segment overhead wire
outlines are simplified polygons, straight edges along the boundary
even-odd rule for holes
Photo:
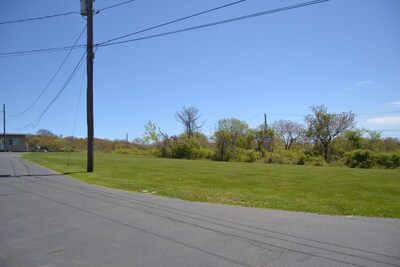
[[[81,14],[78,12],[64,12],[66,13],[62,13],[56,14],[43,16],[31,18],[22,19],[16,20],[6,21],[0,22],[0,25],[11,24],[19,23],[24,22],[40,20],[53,18],[63,16],[71,15],[76,14]],[[131,0],[110,6],[96,10],[94,10],[98,13],[101,11],[109,9],[123,5],[136,1],[137,0]]]
[[[81,85],[80,87],[78,100],[76,109],[74,118],[74,122],[72,134],[72,139],[70,145],[69,143],[68,156],[67,166],[69,167],[70,165],[71,150],[71,146],[73,142],[73,138],[75,134],[76,126],[77,122],[78,114],[81,98],[83,86],[83,82],[85,77],[84,73],[84,71],[82,75]]]
[[[59,52],[68,50],[73,49],[86,48],[86,45],[76,45],[74,46],[69,46],[50,48],[38,49],[32,50],[18,51],[10,52],[6,52],[0,53],[0,57],[22,56],[29,55],[39,54],[46,53]]]
[[[98,44],[98,45],[102,45],[108,43],[125,38],[134,35],[141,33],[158,28],[172,24],[178,22],[192,18],[198,16],[208,13],[225,8],[226,8],[243,2],[247,0],[241,0],[220,6],[210,9],[200,12],[187,16],[177,19],[164,23],[154,26],[141,30],[131,33],[108,40]]]
[[[97,14],[102,11],[117,7],[123,5],[136,1],[137,0],[130,0],[116,4],[106,7],[95,10],[93,11]]]
[[[233,22],[252,18],[271,14],[285,11],[299,8],[312,5],[319,4],[330,0],[315,0],[317,1],[312,1],[288,6],[256,13],[251,14],[234,18],[224,20],[195,26],[178,30],[171,31],[153,35],[132,39],[114,42],[108,41],[102,43],[96,44],[98,47],[102,47],[132,42],[149,39],[170,35],[200,29],[219,25]],[[113,39],[115,40],[118,38],[124,38],[124,36],[119,37]]]
[[[7,113],[8,116],[13,117],[18,117],[24,114],[34,106],[40,98],[47,90],[50,86],[60,71],[66,62],[73,50],[77,43],[80,39],[82,35],[86,29],[87,26],[85,24],[85,26],[79,35],[74,44],[71,48],[70,50],[55,73],[36,99],[32,102],[33,103],[26,108],[26,109],[21,112],[17,114],[13,114]]]
[[[11,127],[12,129],[17,130],[21,130],[26,129],[30,127],[36,127],[39,123],[44,115],[59,97],[65,90],[76,74],[82,65],[83,61],[84,58],[87,52],[88,51],[85,51],[70,75],[67,80],[55,96],[41,113],[39,117],[35,120],[28,124],[24,126],[19,128]]]
[[[221,6],[204,11],[194,14],[178,19],[147,28],[139,31],[122,36],[105,41],[100,43],[101,44],[109,43],[110,42],[148,31],[154,29],[158,28],[178,22],[204,14],[224,8],[230,6],[246,1],[247,0],[241,0]],[[75,45],[74,47],[70,46],[59,47],[51,48],[38,49],[32,50],[20,51],[6,52],[0,53],[0,57],[7,57],[22,56],[40,54],[45,53],[49,53],[65,51],[70,49],[74,49],[85,48],[87,45]],[[134,1],[128,1],[116,5],[100,9],[99,10],[103,10],[118,6],[130,2]]]
[[[32,18],[22,19],[10,21],[0,22],[0,25],[11,24],[25,22],[29,21],[33,21],[45,19],[53,18],[57,17],[70,15],[75,14],[79,14],[79,12],[65,12],[67,13],[63,13],[57,14],[44,16]]]

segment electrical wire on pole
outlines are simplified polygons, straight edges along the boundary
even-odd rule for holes
[[[12,24],[24,22],[30,22],[39,20],[48,19],[64,16],[70,15],[79,14],[79,12],[66,12],[64,13],[54,14],[50,15],[42,16],[31,18],[22,19],[16,20],[6,21],[0,22],[0,25]],[[130,3],[135,1],[137,0],[130,0],[128,1],[127,1],[110,6],[106,7],[96,10],[96,13],[99,13],[100,11],[107,10],[113,8]]]
[[[48,19],[57,17],[70,15],[75,14],[80,14],[77,12],[68,12],[64,13],[56,14],[44,16],[32,18],[23,19],[10,21],[0,22],[0,25],[11,24],[24,22],[40,20],[44,19]]]
[[[18,128],[14,127],[9,127],[14,130],[18,130],[17,131],[26,129],[30,127],[36,127],[39,123],[44,115],[65,90],[76,74],[82,65],[84,61],[84,58],[86,54],[86,51],[85,51],[75,67],[70,75],[67,80],[55,96],[41,113],[39,117],[35,120],[28,124],[22,127]]]
[[[21,112],[17,114],[13,114],[7,113],[8,116],[13,117],[18,117],[22,115],[32,108],[37,102],[40,98],[48,89],[60,71],[66,62],[73,50],[77,43],[80,39],[82,35],[86,28],[86,24],[85,26],[79,35],[74,44],[71,48],[70,50],[61,64],[50,80],[39,95],[26,109]]]
[[[251,14],[234,18],[224,20],[195,26],[178,30],[171,31],[163,33],[142,37],[138,38],[114,42],[109,40],[95,45],[98,47],[102,47],[138,41],[155,38],[189,31],[196,30],[229,23],[237,21],[244,20],[252,18],[271,14],[290,10],[304,7],[312,5],[319,4],[330,0],[317,0],[315,1],[305,2],[303,3],[287,6],[280,8],[265,11]],[[126,37],[126,35],[112,39],[115,40]],[[134,34],[136,33],[131,33]]]
[[[110,42],[124,38],[141,33],[165,26],[178,22],[191,18],[204,14],[224,8],[246,1],[247,0],[242,0],[231,3],[194,14],[181,18],[164,23],[154,26],[118,37],[102,42],[96,45],[97,46],[101,44],[105,44]],[[49,48],[21,51],[6,52],[0,53],[0,57],[5,57],[22,56],[39,54],[46,53],[50,53],[64,51],[69,49],[73,49],[86,48],[86,45],[76,45],[75,47],[69,46]],[[99,10],[104,10],[115,6],[110,7],[101,9]]]
[[[97,44],[99,46],[125,38],[134,35],[138,34],[155,29],[169,25],[175,23],[192,18],[198,16],[215,11],[235,5],[247,1],[245,0],[240,0],[231,3],[220,6],[200,12],[187,16],[167,22],[141,30],[121,36],[114,38],[108,40]]]

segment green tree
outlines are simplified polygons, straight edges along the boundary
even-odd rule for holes
[[[226,161],[230,159],[230,155],[233,150],[239,145],[247,142],[246,138],[249,134],[249,127],[247,123],[235,118],[228,119],[222,119],[218,121],[217,128],[214,134],[213,138],[215,142],[216,147],[216,151],[215,158],[218,160]]]
[[[343,132],[353,127],[354,127],[356,115],[350,111],[351,112],[335,113],[328,113],[328,109],[323,105],[315,105],[310,108],[313,114],[310,114],[305,117],[305,121],[308,127],[308,131],[307,134],[322,145],[323,151],[323,155],[326,161],[329,161],[328,155],[331,141]]]
[[[157,125],[150,120],[145,124],[147,125],[144,125],[145,129],[144,140],[146,143],[153,142],[158,142],[159,136],[159,135],[157,132]]]

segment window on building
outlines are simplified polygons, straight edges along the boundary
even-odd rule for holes
[[[8,145],[11,146],[19,146],[20,142],[18,141],[21,141],[17,138],[11,138],[9,139],[8,140]]]

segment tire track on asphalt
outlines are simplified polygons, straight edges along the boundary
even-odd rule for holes
[[[253,239],[213,229],[173,218],[138,208],[136,208],[119,203],[105,200],[100,198],[81,193],[75,191],[67,190],[66,189],[48,185],[40,182],[41,186],[46,186],[54,189],[63,191],[102,201],[107,203],[116,205],[133,210],[139,211],[156,216],[164,218],[195,227],[214,232],[218,234],[227,235],[251,243],[255,242],[262,245],[271,246],[282,249],[304,254],[311,256],[318,257],[343,263],[352,264],[348,262],[345,262],[327,257],[302,251],[294,250],[289,248],[278,246]],[[247,233],[256,235],[260,235],[270,239],[274,239],[280,241],[311,248],[325,251],[326,252],[337,254],[343,256],[353,257],[355,258],[393,266],[398,266],[391,263],[369,258],[364,256],[341,252],[335,250],[323,248],[302,243],[295,241],[288,240],[271,236],[226,225],[194,217],[184,214],[174,212],[152,206],[135,203],[131,200],[130,202],[135,204],[162,211],[196,220],[202,221],[206,223]],[[57,182],[41,177],[35,177],[41,180],[50,183],[77,188],[79,190],[92,194],[99,194],[109,198],[113,198],[122,201],[126,201],[126,199],[120,198],[106,194],[91,191],[79,186],[75,186],[61,182]],[[30,168],[24,164],[27,169]],[[354,264],[358,266],[360,265]]]

